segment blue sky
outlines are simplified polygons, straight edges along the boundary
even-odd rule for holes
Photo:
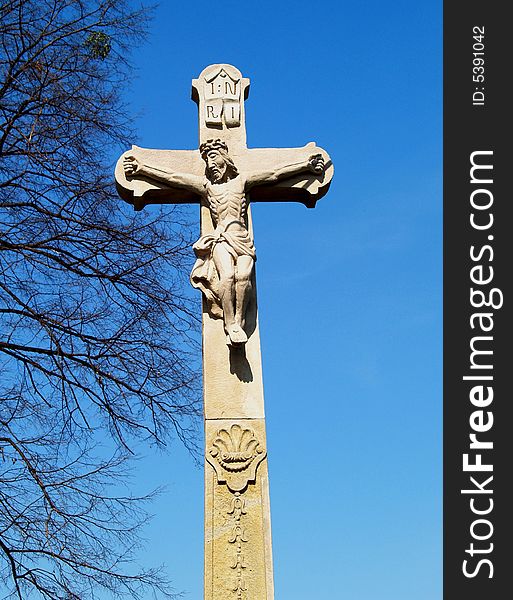
[[[246,107],[249,147],[299,146],[313,140],[330,152],[336,173],[329,193],[312,211],[299,204],[259,204],[253,207],[268,438],[276,596],[277,600],[347,599],[362,600],[433,600],[441,597],[441,293],[442,3],[430,1],[304,2],[161,2],[151,27],[148,43],[134,54],[139,76],[126,88],[141,147],[184,149],[197,147],[197,107],[190,99],[190,83],[208,63],[234,63],[252,83]],[[176,441],[165,455],[145,450],[136,475],[140,489],[166,484],[167,489],[151,510],[156,516],[146,532],[148,543],[143,562],[165,563],[176,588],[191,600],[202,599],[203,555],[203,474]]]

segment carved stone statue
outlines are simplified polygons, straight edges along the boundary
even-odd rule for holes
[[[247,305],[252,293],[252,276],[256,258],[255,249],[247,224],[248,191],[254,186],[276,182],[307,170],[322,177],[325,166],[322,154],[311,155],[306,161],[280,165],[273,169],[253,172],[239,172],[228,152],[227,144],[219,139],[210,139],[200,145],[200,154],[206,165],[204,177],[185,173],[174,172],[144,163],[131,154],[125,155],[123,164],[125,175],[132,178],[143,177],[163,183],[171,187],[188,189],[206,199],[215,228],[214,232],[202,236],[193,246],[197,259],[191,274],[192,285],[201,290],[206,298],[212,315],[222,317],[228,345],[241,345],[246,342],[245,319]]]
[[[199,150],[142,148],[134,145],[118,159],[115,170],[116,188],[121,197],[138,211],[149,205],[193,203],[200,206],[202,236],[194,245],[196,260],[191,275],[191,283],[203,292],[204,308],[202,316],[204,417],[205,421],[205,600],[274,600],[269,488],[261,357],[254,265],[256,259],[249,202],[298,202],[311,209],[328,192],[335,168],[327,152],[311,141],[301,147],[247,148],[244,101],[248,98],[250,81],[231,64],[215,64],[206,67],[192,83],[192,98],[198,105]]]

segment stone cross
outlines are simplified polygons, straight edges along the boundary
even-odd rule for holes
[[[193,246],[197,259],[191,274],[191,283],[203,293],[203,370],[205,443],[205,600],[274,600],[269,493],[263,392],[254,267],[256,257],[249,204],[262,201],[298,201],[311,208],[327,192],[333,175],[333,166],[327,153],[312,142],[300,148],[247,149],[244,102],[249,92],[249,81],[232,65],[216,64],[208,67],[192,83],[192,97],[199,107],[199,150],[152,150],[134,146],[120,157],[116,167],[116,182],[119,195],[138,210],[151,203],[198,203],[201,207],[201,237]]]

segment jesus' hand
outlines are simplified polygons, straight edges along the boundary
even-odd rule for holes
[[[317,175],[321,175],[324,171],[325,167],[324,159],[321,154],[312,155],[309,159],[308,164],[311,171]]]
[[[125,155],[123,162],[123,167],[126,177],[130,176],[131,177],[137,174],[141,174],[141,166],[139,162],[134,155]]]

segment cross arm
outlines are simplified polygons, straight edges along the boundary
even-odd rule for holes
[[[274,148],[246,149],[235,156],[236,165],[240,163],[245,174],[248,193],[251,202],[274,201],[289,201],[299,202],[310,208],[315,207],[317,201],[327,193],[333,176],[333,164],[327,152],[311,141],[303,147],[295,148]],[[321,156],[325,169],[316,170],[316,163],[312,158]]]
[[[322,155],[314,155],[308,159],[298,162],[290,163],[279,166],[271,170],[259,171],[246,175],[246,189],[249,189],[254,186],[258,185],[274,183],[305,171],[310,171],[318,174],[322,174],[324,169],[320,164],[317,170],[315,161]]]
[[[146,177],[158,182],[163,183],[167,186],[182,188],[197,194],[202,194],[204,187],[204,178],[192,174],[175,172],[169,169],[156,167],[141,161],[131,154],[126,154],[123,160],[125,175],[129,177]]]
[[[205,166],[198,150],[163,150],[147,149],[132,145],[132,149],[124,153],[118,160],[115,172],[116,184],[118,192],[123,199],[134,206],[135,210],[140,210],[149,204],[162,203],[176,204],[181,203],[200,203],[203,191],[204,175]]]

